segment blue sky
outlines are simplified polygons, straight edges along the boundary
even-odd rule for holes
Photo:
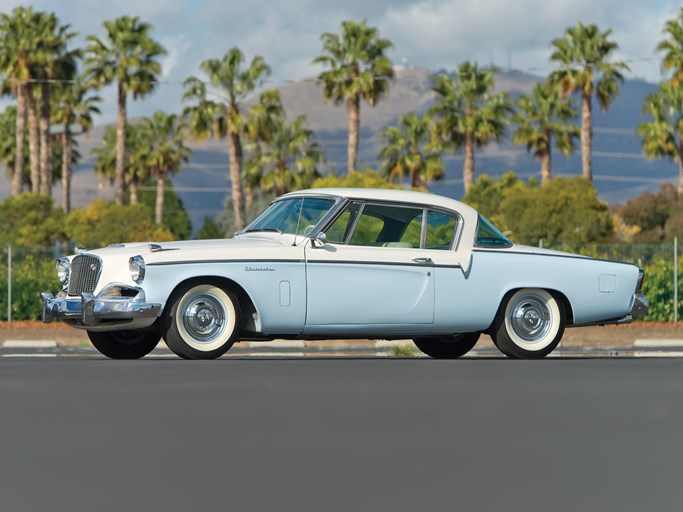
[[[198,73],[198,65],[203,59],[222,56],[230,47],[239,46],[249,59],[255,54],[263,55],[273,70],[271,78],[275,85],[314,76],[318,70],[309,63],[320,52],[320,33],[328,31],[337,32],[341,20],[364,19],[380,29],[381,35],[393,41],[395,47],[390,55],[396,64],[433,69],[454,69],[459,62],[467,59],[505,67],[509,66],[544,76],[549,70],[550,41],[576,22],[597,23],[602,29],[611,28],[620,47],[617,57],[628,61],[631,68],[629,75],[655,82],[660,79],[659,60],[654,50],[665,21],[675,15],[680,4],[672,1],[602,0],[344,0],[338,1],[310,0],[37,0],[31,3],[37,9],[56,12],[62,21],[81,33],[79,42],[90,33],[102,34],[101,22],[124,14],[137,16],[154,25],[153,35],[169,50],[163,62],[164,80],[154,95],[143,101],[130,101],[129,116],[147,115],[158,109],[175,112],[180,109],[181,83],[187,76]],[[113,88],[102,91],[106,101],[101,122],[108,122],[114,119],[115,101]],[[0,11],[6,12],[25,1],[3,0]]]

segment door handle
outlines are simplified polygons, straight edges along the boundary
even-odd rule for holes
[[[433,263],[433,260],[431,258],[427,257],[415,257],[417,258],[413,258],[412,261],[421,264],[429,264]]]

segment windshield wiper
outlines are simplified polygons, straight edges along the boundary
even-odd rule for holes
[[[276,232],[280,234],[284,234],[285,233],[281,230],[277,228],[271,227],[266,227],[262,228],[255,228],[243,231],[243,233],[258,232]]]

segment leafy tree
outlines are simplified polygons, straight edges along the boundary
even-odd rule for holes
[[[665,183],[656,194],[646,192],[628,201],[622,206],[617,204],[614,208],[614,212],[621,217],[627,225],[640,227],[640,231],[634,235],[633,240],[640,243],[659,243],[667,239],[667,232],[675,232],[672,227],[667,228],[669,221],[681,207],[678,202],[679,197],[676,188],[670,183]]]
[[[429,112],[436,118],[437,134],[446,147],[456,151],[463,147],[464,153],[463,176],[465,193],[467,193],[474,182],[475,162],[475,146],[482,146],[503,136],[508,116],[512,111],[507,93],[493,94],[494,80],[494,69],[480,69],[477,64],[466,61],[459,65],[453,78],[445,74],[436,75],[433,79],[432,89],[437,95],[436,103]]]
[[[150,176],[156,178],[157,182],[155,213],[156,224],[161,224],[164,217],[164,205],[166,181],[166,177],[179,171],[182,164],[188,162],[193,151],[184,144],[185,124],[175,115],[158,111],[150,118],[144,118],[142,128],[140,132],[140,164],[145,167]]]
[[[472,186],[467,194],[463,196],[462,201],[476,209],[500,229],[504,230],[507,229],[504,217],[501,210],[501,206],[506,192],[521,183],[517,175],[513,171],[508,171],[502,175],[500,179],[496,180],[486,174],[481,175]],[[528,187],[535,188],[539,184],[532,178]]]
[[[214,101],[209,98],[206,86],[198,77],[190,76],[184,83],[185,89],[183,97],[184,101],[194,101],[193,105],[185,108],[184,115],[188,120],[191,133],[200,139],[211,136],[221,139],[227,137],[230,163],[230,174],[235,220],[238,229],[242,229],[246,223],[242,181],[242,162],[243,158],[242,137],[244,132],[245,118],[241,111],[244,102],[248,95],[260,86],[264,78],[271,72],[262,56],[255,56],[248,67],[244,68],[244,56],[240,49],[235,47],[230,50],[220,59],[210,59],[203,61],[200,65],[201,70],[207,75],[212,86],[216,88],[224,99]]]
[[[386,141],[386,145],[380,150],[379,157],[383,159],[382,172],[398,183],[402,183],[405,175],[409,175],[409,180],[412,188],[426,190],[429,181],[441,179],[444,175],[444,169],[442,160],[438,152],[429,147],[429,141],[431,133],[431,119],[427,116],[420,117],[413,113],[409,113],[398,118],[398,126],[390,126],[385,128],[382,133],[382,138]]]
[[[114,181],[116,203],[123,206],[125,199],[125,151],[127,115],[126,110],[127,97],[130,92],[135,99],[144,97],[155,89],[158,78],[161,74],[161,66],[158,59],[166,53],[165,49],[150,36],[152,25],[140,21],[138,17],[123,16],[103,23],[106,33],[104,39],[92,35],[87,38],[88,44],[86,48],[86,75],[88,83],[100,88],[115,81],[117,85],[118,109],[116,128],[116,157]]]
[[[607,204],[599,200],[595,188],[586,179],[578,178],[556,178],[539,187],[529,187],[521,182],[506,191],[501,206],[501,211],[512,239],[522,244],[537,245],[541,239],[545,245],[559,244],[582,244],[605,241],[610,238],[612,227],[611,217]]]
[[[393,46],[389,40],[380,37],[378,29],[368,26],[365,20],[360,23],[352,20],[348,20],[341,23],[341,35],[330,33],[322,33],[323,53],[314,59],[312,63],[321,65],[327,69],[318,76],[318,82],[322,85],[324,100],[332,99],[337,104],[345,103],[347,108],[349,132],[348,137],[347,163],[349,174],[356,169],[360,122],[360,101],[362,97],[372,107],[389,91],[389,82],[394,76],[392,63],[384,53]]]
[[[225,232],[223,232],[216,221],[210,217],[206,216],[203,224],[197,233],[197,238],[201,240],[220,239],[225,237]]]
[[[532,96],[521,96],[517,102],[518,111],[512,120],[519,126],[513,133],[513,141],[518,144],[526,145],[528,151],[541,161],[541,184],[545,183],[551,179],[551,164],[552,142],[554,137],[556,149],[567,156],[574,150],[574,142],[579,134],[579,128],[567,121],[577,116],[571,99],[563,97],[558,89],[547,83],[537,83],[534,87]]]
[[[104,200],[97,200],[84,209],[75,209],[66,217],[65,226],[66,234],[69,240],[77,245],[93,248],[121,242],[160,242],[173,240],[173,234],[166,228],[155,226],[152,220],[153,216],[153,210],[144,204],[128,205],[107,204]]]
[[[683,7],[679,9],[676,18],[667,21],[662,32],[666,36],[663,40],[659,42],[656,48],[659,51],[664,53],[662,60],[662,71],[672,71],[671,82],[672,86],[679,87],[683,81]]]
[[[76,125],[87,131],[93,126],[93,114],[100,114],[97,104],[102,102],[102,97],[95,95],[89,95],[89,90],[79,78],[70,82],[60,84],[57,89],[54,100],[54,122],[63,126],[63,131],[59,136],[62,147],[62,160],[61,167],[63,198],[62,203],[64,211],[68,214],[71,210],[71,176],[74,139],[69,128]]]
[[[313,182],[311,188],[372,188],[395,189],[402,189],[405,187],[390,182],[378,172],[373,170],[366,170],[364,171],[355,171],[343,176],[336,176],[332,174],[319,178]]]
[[[0,245],[4,246],[8,244],[20,247],[46,247],[64,239],[64,216],[62,210],[55,206],[51,197],[33,194],[22,194],[15,197],[8,198],[0,202],[0,225],[4,226],[0,234]]]
[[[590,181],[592,180],[592,166],[591,159],[593,126],[592,111],[592,98],[595,93],[602,112],[606,111],[619,92],[619,82],[624,82],[622,71],[630,69],[623,61],[612,62],[608,60],[618,48],[618,44],[610,39],[612,32],[611,28],[602,33],[596,24],[583,25],[579,21],[576,26],[567,28],[563,37],[552,41],[553,50],[550,59],[559,65],[560,69],[552,72],[549,78],[550,82],[560,87],[564,94],[570,94],[578,91],[581,96],[581,130],[580,135],[583,177]]]
[[[637,134],[642,137],[642,148],[646,156],[651,159],[658,158],[678,159],[679,174],[678,193],[683,195],[683,88],[666,81],[655,92],[646,98],[643,111],[651,116],[652,120],[640,123],[637,128]]]

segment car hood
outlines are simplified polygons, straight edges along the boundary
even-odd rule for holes
[[[136,255],[142,256],[146,262],[155,262],[171,260],[205,259],[218,258],[227,259],[238,253],[242,255],[251,253],[256,254],[276,248],[289,247],[295,244],[302,245],[306,238],[300,236],[295,240],[293,235],[273,233],[259,233],[258,236],[250,235],[240,235],[236,238],[226,239],[201,240],[166,242],[141,242],[114,244],[104,248],[82,251],[82,252],[100,257],[104,260],[129,258]]]

